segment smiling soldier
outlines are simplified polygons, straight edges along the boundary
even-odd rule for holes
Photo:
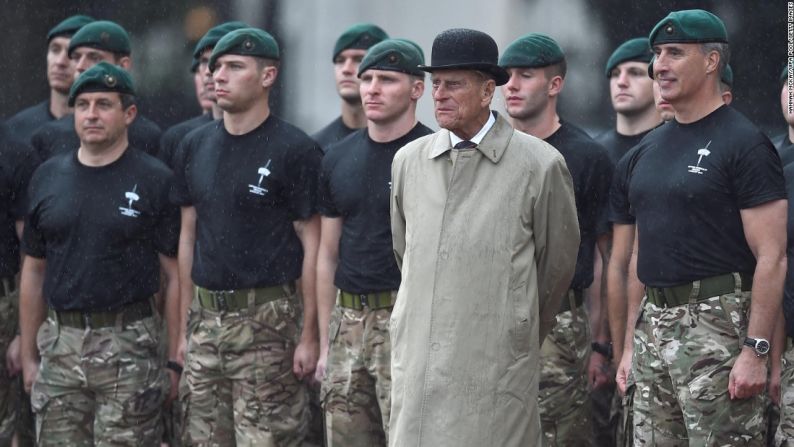
[[[178,242],[179,210],[168,201],[173,175],[160,161],[129,147],[126,130],[136,115],[133,85],[129,74],[121,68],[102,62],[83,73],[70,89],[69,104],[75,108],[75,123],[80,142],[79,150],[52,157],[35,172],[29,188],[30,203],[23,236],[24,261],[21,280],[20,314],[23,367],[26,388],[32,387],[31,399],[36,416],[38,445],[155,445],[160,442],[160,410],[166,397],[165,373],[159,353],[160,322],[151,297],[159,290],[161,268],[166,277],[166,300],[178,300],[176,251]],[[175,312],[165,315],[169,324],[169,353],[176,351]],[[170,371],[172,397],[176,393],[177,375]]]

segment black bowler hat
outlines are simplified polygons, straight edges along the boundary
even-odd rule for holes
[[[498,65],[498,47],[494,40],[488,35],[480,31],[459,28],[447,30],[439,34],[434,40],[431,55],[431,65],[419,65],[419,69],[429,72],[446,69],[464,69],[479,70],[490,74],[494,79],[497,85],[504,85],[509,79],[509,75],[506,70]]]

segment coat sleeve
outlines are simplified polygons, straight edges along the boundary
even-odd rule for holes
[[[395,156],[392,165],[390,203],[391,227],[394,253],[398,267],[402,270],[402,264],[406,241],[405,236],[406,229],[405,218],[402,207],[402,171],[404,159],[399,152]]]
[[[562,156],[558,154],[544,174],[538,196],[534,205],[532,222],[536,248],[535,255],[537,270],[539,306],[539,343],[541,344],[555,324],[555,318],[560,308],[561,301],[568,289],[574,273],[580,239],[572,179]]]

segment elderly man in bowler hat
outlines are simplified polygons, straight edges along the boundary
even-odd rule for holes
[[[431,74],[436,119],[442,130],[407,144],[396,154],[392,168],[392,231],[395,255],[403,277],[390,323],[392,346],[392,402],[389,440],[391,446],[433,446],[540,445],[542,438],[537,403],[539,345],[550,330],[574,272],[579,236],[571,176],[560,153],[544,141],[514,130],[507,121],[489,108],[496,86],[507,82],[508,73],[497,65],[498,49],[491,36],[469,29],[449,29],[435,38],[430,66],[419,66]]]

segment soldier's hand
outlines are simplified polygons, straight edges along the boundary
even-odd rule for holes
[[[24,387],[26,393],[30,394],[32,387],[37,375],[39,367],[39,362],[34,360],[35,361],[26,361],[22,363],[23,377]]]
[[[729,378],[728,391],[731,399],[744,399],[752,397],[762,392],[766,386],[767,372],[767,357],[759,357],[749,348],[743,348],[732,369]]]
[[[16,335],[9,345],[6,352],[6,366],[10,377],[14,377],[22,371],[22,366],[20,350],[20,336]]]
[[[609,360],[599,353],[594,352],[590,354],[588,368],[588,382],[592,391],[608,384],[613,380],[614,374],[610,375],[611,369]]]
[[[315,370],[319,354],[319,344],[317,340],[304,340],[302,339],[296,347],[293,359],[293,372],[299,380],[312,377]]]
[[[315,371],[314,378],[315,382],[321,383],[326,374],[326,370],[328,350],[327,348],[321,349],[321,350]]]
[[[631,372],[632,350],[628,349],[623,351],[623,355],[619,364],[616,376],[616,382],[621,396],[625,395],[627,388],[627,383],[629,375]]]

